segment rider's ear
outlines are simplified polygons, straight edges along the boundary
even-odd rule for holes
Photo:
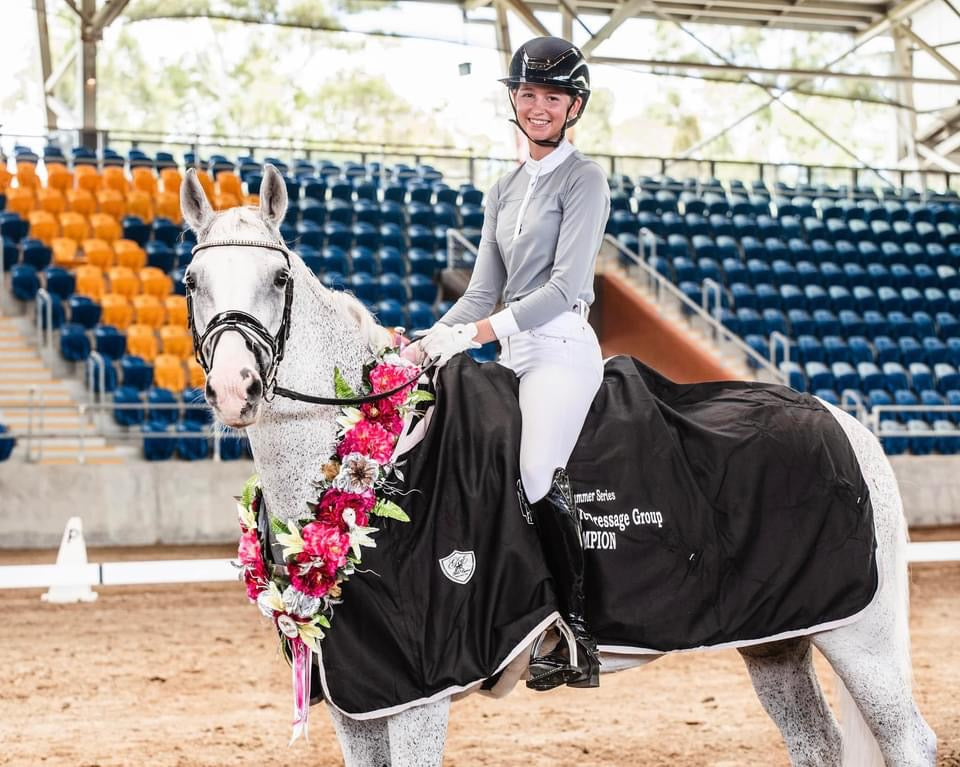
[[[181,187],[180,193],[182,214],[185,220],[194,232],[199,232],[206,227],[214,216],[214,212],[196,174],[196,170],[192,168],[187,171],[185,179]]]
[[[283,220],[286,212],[288,200],[285,182],[278,170],[271,164],[264,165],[264,171],[260,189],[260,209],[262,217],[277,228]]]

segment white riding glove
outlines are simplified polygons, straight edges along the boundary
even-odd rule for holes
[[[469,349],[480,348],[481,344],[474,341],[478,331],[475,323],[458,324],[451,327],[437,322],[419,341],[419,346],[429,360],[436,358],[438,369],[447,363],[453,356]]]

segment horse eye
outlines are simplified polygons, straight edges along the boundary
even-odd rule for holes
[[[193,291],[196,287],[196,278],[194,274],[188,271],[184,277],[183,283],[187,290]]]
[[[287,284],[289,280],[290,274],[285,270],[281,270],[276,273],[274,280],[274,285],[278,288],[284,288]]]

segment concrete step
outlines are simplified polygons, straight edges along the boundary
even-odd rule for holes
[[[28,396],[30,388],[35,388],[39,394],[47,395],[61,392],[66,394],[69,390],[67,384],[62,381],[51,379],[39,379],[31,382],[18,376],[8,377],[4,371],[0,371],[0,395],[12,392],[21,392]]]
[[[126,463],[125,457],[121,455],[83,455],[81,461],[81,455],[78,453],[72,456],[43,457],[35,463],[39,465],[55,466],[53,465],[70,465],[81,463],[92,465],[114,465]]]
[[[0,370],[0,381],[15,383],[22,382],[23,385],[28,385],[35,382],[40,382],[47,383],[53,380],[52,372],[46,369],[35,370],[27,368],[28,369],[8,368],[5,367]]]
[[[26,410],[32,407],[37,410],[39,404],[38,400],[31,401],[25,393],[13,394],[15,393],[4,393],[0,392],[0,411],[8,412],[15,409]],[[75,408],[77,403],[73,399],[65,395],[60,396],[55,396],[45,397],[42,404],[47,407],[60,406]]]
[[[4,373],[8,371],[26,372],[33,371],[44,373],[49,371],[37,356],[29,357],[30,356],[14,357],[0,354],[0,379],[4,378]]]
[[[77,437],[44,437],[40,439],[34,439],[33,449],[35,454],[42,447],[42,454],[60,455],[68,452],[79,451],[81,447],[81,440]],[[115,447],[107,445],[106,440],[100,436],[82,439],[82,446],[85,451],[100,454],[113,451]]]

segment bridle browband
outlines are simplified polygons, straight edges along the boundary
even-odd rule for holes
[[[263,386],[263,398],[269,402],[276,396],[320,405],[355,406],[375,402],[398,393],[417,381],[423,373],[435,366],[435,362],[430,363],[401,385],[387,391],[364,396],[348,398],[326,397],[298,392],[277,385],[276,374],[285,352],[286,341],[289,335],[294,285],[290,262],[290,251],[282,242],[251,239],[222,239],[196,244],[192,249],[192,256],[202,250],[215,247],[252,247],[270,249],[283,254],[288,270],[284,293],[284,305],[281,323],[275,336],[254,316],[239,310],[228,310],[215,315],[207,325],[202,335],[197,333],[193,310],[192,291],[187,286],[186,293],[189,326],[193,341],[196,360],[207,375],[218,344],[223,334],[229,331],[239,332],[257,362]],[[211,345],[209,360],[205,350],[207,344]],[[262,359],[264,350],[270,357],[266,362]]]

